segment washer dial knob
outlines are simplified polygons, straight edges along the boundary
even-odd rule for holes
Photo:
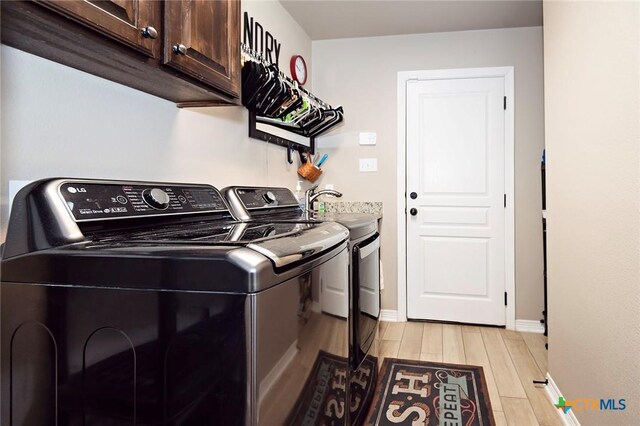
[[[263,199],[269,204],[271,204],[275,202],[276,201],[276,197],[271,191],[267,191],[263,196]]]
[[[168,209],[170,200],[169,196],[166,192],[161,189],[157,188],[153,188],[151,189],[147,189],[143,191],[143,198],[146,203],[153,208],[161,210]]]

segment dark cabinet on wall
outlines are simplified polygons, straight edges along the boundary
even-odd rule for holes
[[[239,106],[240,90],[240,2],[235,0],[196,1],[192,0],[125,0],[99,1],[68,0],[64,1],[2,1],[1,28],[2,43],[19,49],[175,102],[181,106],[230,104]]]
[[[239,30],[240,2],[232,0],[228,1],[211,1],[169,0],[165,6],[165,33],[164,62],[208,84],[233,93],[239,93],[240,89]]]
[[[158,57],[160,52],[160,43],[157,32],[160,27],[161,20],[160,9],[157,2],[150,0],[124,0],[93,2],[89,1],[59,1],[44,1],[40,3],[44,6],[69,17],[91,28],[117,40],[152,57]]]

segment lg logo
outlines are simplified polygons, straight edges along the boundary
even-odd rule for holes
[[[69,192],[73,194],[78,192],[79,193],[87,193],[86,188],[80,188],[82,187],[77,188],[73,187],[69,187],[67,188],[68,192]]]

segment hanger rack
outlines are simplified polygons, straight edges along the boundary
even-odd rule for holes
[[[249,122],[249,136],[288,148],[287,159],[292,164],[291,152],[294,148],[300,152],[315,152],[315,137],[328,131],[343,120],[344,109],[340,106],[335,108],[307,90],[299,86],[297,82],[287,76],[274,64],[267,61],[262,54],[241,43],[243,66],[242,80],[243,84],[242,104],[250,111]]]

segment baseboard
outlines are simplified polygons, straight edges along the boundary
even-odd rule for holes
[[[531,320],[515,320],[515,327],[516,331],[521,332],[527,332],[543,334],[545,329],[543,324],[539,321]]]
[[[540,334],[544,333],[544,326],[539,321],[529,320],[516,320],[516,331],[525,332],[539,333]],[[382,309],[380,313],[380,320],[388,322],[399,322],[398,314],[398,310],[394,310]]]
[[[562,394],[555,383],[551,377],[549,373],[547,373],[546,377],[549,383],[545,386],[545,390],[558,415],[559,415],[562,422],[565,426],[580,426],[580,424],[573,411],[574,410],[569,410],[566,414],[554,406],[558,403],[559,398]]]
[[[397,310],[393,310],[381,309],[380,316],[380,321],[391,322],[398,322],[398,312]]]

